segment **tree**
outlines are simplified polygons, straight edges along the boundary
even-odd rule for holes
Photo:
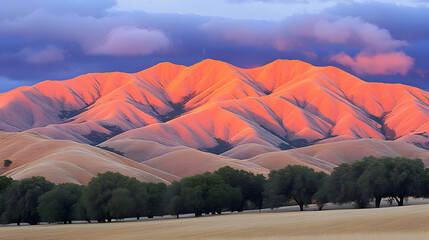
[[[257,208],[261,210],[262,206],[264,188],[266,179],[262,174],[255,175],[254,173],[242,170],[237,170],[227,166],[220,168],[213,173],[222,177],[222,178],[226,184],[233,188],[238,188],[242,195],[240,204],[236,206],[230,210],[242,211],[244,210],[246,202],[249,201]],[[238,198],[237,194],[236,196],[237,200]]]
[[[103,222],[107,219],[110,223],[113,217],[126,217],[123,215],[129,211],[128,207],[123,211],[118,209],[117,205],[121,200],[130,203],[132,198],[134,203],[133,206],[135,207],[139,205],[139,200],[135,197],[139,195],[134,195],[131,190],[138,187],[138,180],[119,174],[121,173],[105,172],[107,173],[100,173],[88,183],[88,186],[83,193],[82,197],[84,206],[86,207],[88,215],[92,218],[96,218],[99,222]],[[122,190],[116,190],[119,189],[125,189],[129,192]],[[120,193],[124,193],[126,195],[121,195]]]
[[[235,191],[230,187],[225,184],[218,184],[214,182],[210,182],[209,184],[213,183],[209,188],[207,192],[206,199],[206,213],[210,212],[213,214],[221,214],[223,209],[227,207],[232,201],[232,197],[228,194],[234,194],[234,192],[236,197],[237,195],[237,191],[233,192]],[[238,192],[239,196],[242,196],[239,194]]]
[[[165,196],[166,210],[167,213],[174,215],[175,215],[178,219],[180,214],[184,214],[186,211],[183,198],[181,195],[181,192],[182,186],[180,182],[174,181],[167,187]]]
[[[325,205],[329,202],[328,191],[328,187],[330,179],[330,175],[327,174],[322,172],[318,172],[319,185],[318,190],[315,194],[314,197],[319,210],[322,210]]]
[[[139,181],[135,178],[129,178],[126,183],[126,189],[131,193],[131,197],[133,198],[135,203],[134,206],[133,214],[132,215],[137,217],[139,220],[141,216],[145,216],[147,209],[148,194],[147,191],[145,184]]]
[[[75,209],[75,210],[73,213],[73,219],[78,220],[84,220],[88,222],[89,223],[91,223],[91,218],[87,208],[85,205],[83,197],[81,197],[76,204]],[[84,191],[82,192],[85,192],[85,188]],[[83,196],[83,193],[82,194]]]
[[[163,197],[165,193],[167,187],[166,184],[162,183],[154,183],[148,182],[150,183],[145,183],[145,186],[147,190],[146,216],[149,218],[153,218],[155,216],[159,216],[163,215],[164,211],[163,206],[165,205],[163,202]]]
[[[189,177],[183,178],[181,181],[182,186],[181,193],[184,203],[187,212],[193,212],[197,217],[202,215],[202,213],[219,213],[230,203],[230,199],[228,195],[229,186],[227,185],[219,175],[207,172],[203,174],[199,174]]]
[[[16,222],[19,226],[21,222],[26,222],[32,225],[34,225],[40,222],[40,216],[37,208],[38,206],[38,200],[40,196],[49,191],[54,187],[54,184],[44,179],[44,177],[36,176],[38,177],[27,178],[20,181],[14,181],[7,189],[5,193],[5,210],[2,217],[7,223]]]
[[[421,159],[410,159],[402,157],[397,157],[392,160],[395,162],[393,169],[391,171],[391,176],[390,180],[392,184],[392,191],[391,195],[397,202],[399,206],[403,206],[404,198],[411,196],[419,197],[423,195],[422,189],[423,187],[425,177],[426,179],[426,174],[423,163]]]
[[[186,212],[191,212],[195,214],[195,218],[201,216],[204,210],[205,206],[205,199],[204,199],[202,186],[196,185],[194,186],[190,186],[190,183],[186,183],[188,184],[184,184],[184,186],[181,191],[181,196],[183,200],[185,209],[186,209]],[[190,180],[186,180],[184,181],[188,181]]]
[[[3,166],[5,167],[9,167],[12,163],[12,161],[8,159],[7,159],[3,161]]]
[[[230,186],[226,186],[225,190],[227,195],[226,199],[226,203],[225,207],[232,212],[235,211],[240,211],[241,208],[242,210],[243,199],[242,190],[239,188],[234,188]]]
[[[76,184],[68,183],[64,183],[56,186],[50,191],[46,193],[39,197],[39,205],[38,210],[42,220],[47,221],[51,223],[56,222],[71,223],[74,218],[77,205],[80,198],[85,187]]]
[[[426,198],[429,198],[429,168],[425,168],[426,175],[425,182],[423,185],[423,189],[422,190],[424,194],[422,195]]]
[[[111,195],[111,199],[107,203],[110,215],[114,218],[117,219],[122,219],[126,217],[132,216],[134,213],[135,208],[136,204],[135,200],[129,190],[124,188],[117,188],[112,191]]]
[[[251,185],[249,192],[250,192],[249,196],[249,200],[253,203],[255,207],[261,211],[263,204],[263,194],[265,190],[266,182],[267,182],[266,177],[261,174],[258,174],[251,178]]]
[[[313,196],[317,191],[319,186],[319,182],[318,176],[314,171],[314,170],[305,166],[295,165],[289,165],[283,169],[277,170],[273,170],[269,173],[268,186],[270,189],[271,195],[279,195],[283,196],[286,201],[293,199],[299,206],[301,211],[303,211],[303,207],[308,204],[312,202]]]
[[[400,157],[393,158],[387,157],[376,158],[371,156],[365,158],[361,161],[354,161],[351,165],[343,164],[334,169],[328,182],[327,187],[328,197],[332,202],[341,204],[354,201],[359,208],[366,207],[372,199],[375,199],[376,207],[380,207],[381,200],[386,197],[390,197],[396,200],[399,206],[402,206],[404,198],[411,196],[419,197],[423,195],[422,186],[426,175],[424,169],[424,165],[420,159],[411,159]]]
[[[369,203],[370,200],[369,197],[361,193],[362,188],[359,188],[357,181],[362,174],[365,169],[365,163],[362,163],[362,161],[358,161],[351,165],[346,163],[342,164],[335,168],[330,177],[327,186],[328,199],[333,203],[342,204],[346,203],[353,202],[360,208],[366,207]]]
[[[5,209],[5,204],[4,193],[8,187],[12,184],[13,180],[14,179],[4,176],[0,176],[0,219]]]
[[[172,198],[171,198],[169,207],[169,211],[172,215],[176,215],[176,218],[179,218],[179,214],[183,214],[185,209],[184,205],[184,201],[182,197],[180,195],[176,195]]]
[[[362,161],[355,161],[352,165],[346,164],[342,164],[335,168],[331,175],[328,187],[329,199],[334,203],[342,204],[352,202],[354,202],[358,208],[362,208],[366,207],[369,203],[372,197],[365,188],[359,185],[358,180],[365,170],[365,163]]]
[[[379,208],[382,198],[389,197],[391,191],[392,186],[390,176],[394,163],[390,157],[375,158],[371,156],[363,158],[363,163],[365,164],[365,168],[362,173],[357,180],[357,185],[361,193],[368,198],[374,198],[375,202],[376,208]]]
[[[0,176],[0,195],[3,192],[12,184],[13,180],[14,179],[4,176]]]

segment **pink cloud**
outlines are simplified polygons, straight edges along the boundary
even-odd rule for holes
[[[405,41],[393,39],[390,33],[386,29],[382,29],[375,25],[363,21],[359,18],[351,17],[346,17],[338,20],[319,20],[314,26],[314,36],[321,41],[365,48],[365,49],[380,52],[385,52],[394,50],[399,47],[407,45]]]
[[[21,54],[25,55],[25,58],[26,62],[34,64],[43,64],[55,62],[60,62],[64,60],[65,59],[64,52],[63,50],[55,46],[51,45],[50,45],[45,48],[41,50],[37,51],[29,49],[24,49]]]
[[[65,57],[65,51],[53,45],[49,45],[41,49],[39,48],[34,49],[32,48],[25,48],[17,52],[11,53],[6,53],[0,54],[0,58],[12,60],[16,60],[31,64],[42,64],[58,62],[64,61]]]
[[[299,49],[303,49],[307,51],[309,46],[318,46],[319,43],[341,45],[370,52],[394,52],[397,48],[408,45],[406,41],[394,39],[391,35],[388,30],[384,29],[355,17],[348,17],[340,18],[313,16],[293,16],[282,21],[269,23],[246,20],[241,20],[215,19],[201,25],[201,29],[206,33],[210,40],[218,42],[228,42],[248,46],[269,46],[279,51],[283,51]]]
[[[100,45],[88,50],[88,54],[95,55],[104,55],[125,56],[129,56],[148,55],[154,52],[166,49],[169,47],[170,43],[168,39],[163,32],[156,30],[152,30],[142,29],[134,27],[119,27],[114,29],[109,33],[105,42],[100,44]]]
[[[359,74],[384,75],[389,75],[398,74],[405,75],[412,67],[414,63],[414,58],[407,56],[404,52],[400,51],[398,52],[382,53],[378,53],[373,55],[367,54],[362,52],[358,54],[353,58],[345,53],[342,52],[332,57],[331,60],[338,63],[350,67],[354,71]]]
[[[302,52],[308,59],[312,59],[313,60],[318,58],[318,55],[313,51],[304,51]]]

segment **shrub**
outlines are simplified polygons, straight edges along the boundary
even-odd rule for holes
[[[5,167],[9,167],[12,163],[12,161],[8,159],[7,159],[3,161],[3,166]]]

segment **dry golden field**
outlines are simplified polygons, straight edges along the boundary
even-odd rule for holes
[[[345,239],[349,240],[374,239],[386,240],[407,239],[429,239],[429,204],[375,209],[350,209],[318,211],[257,213],[246,213],[211,216],[196,218],[173,219],[95,224],[50,225],[28,226],[16,226],[0,227],[0,239],[41,239],[45,240],[54,239],[145,239],[296,239],[300,240],[313,239]]]

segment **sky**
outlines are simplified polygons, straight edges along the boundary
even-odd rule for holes
[[[207,58],[225,61],[239,67],[249,68],[261,66],[278,59],[297,59],[319,66],[334,65],[367,81],[408,84],[429,91],[429,1],[417,0],[381,0],[377,1],[357,0],[337,1],[323,0],[109,0],[1,0],[0,13],[0,93],[25,85],[33,85],[44,80],[64,80],[86,73],[119,71],[133,73],[165,61],[189,66]]]

